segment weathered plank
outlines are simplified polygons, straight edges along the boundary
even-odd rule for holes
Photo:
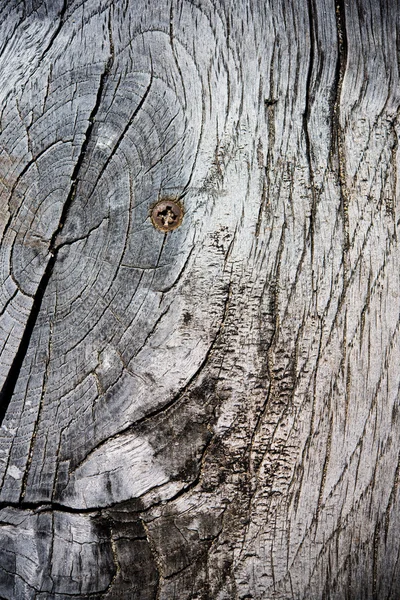
[[[119,598],[152,599],[396,599],[400,596],[399,549],[399,362],[398,141],[399,80],[398,67],[399,5],[388,0],[238,2],[173,0],[170,4],[128,0],[24,1],[11,0],[0,7],[0,235],[0,372],[2,425],[0,432],[0,596],[9,599]],[[159,198],[180,198],[185,212],[181,227],[165,234],[153,227],[149,213]]]

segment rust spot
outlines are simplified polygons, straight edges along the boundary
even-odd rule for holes
[[[177,228],[181,225],[183,218],[183,207],[179,201],[168,198],[163,198],[155,204],[151,210],[151,220],[155,228],[165,232],[171,231]]]

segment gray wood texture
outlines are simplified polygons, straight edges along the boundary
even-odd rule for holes
[[[3,0],[0,4],[0,414],[0,598],[10,600],[246,600],[396,600],[400,599],[399,412],[400,368],[399,326],[400,292],[398,146],[400,6],[397,0],[95,0]],[[181,227],[167,234],[154,229],[148,214],[161,197],[180,197],[186,211]]]

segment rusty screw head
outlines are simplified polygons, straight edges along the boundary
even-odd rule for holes
[[[178,201],[167,198],[165,198],[155,204],[151,211],[151,219],[154,227],[164,232],[172,231],[181,225],[183,217],[183,207]]]

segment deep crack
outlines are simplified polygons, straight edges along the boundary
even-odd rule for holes
[[[79,174],[83,164],[103,95],[107,80],[113,61],[112,52],[101,76],[95,104],[89,117],[89,124],[86,130],[83,144],[71,177],[71,186],[60,217],[58,225],[50,239],[49,250],[50,257],[34,297],[31,311],[26,323],[20,343],[0,393],[0,427],[4,419],[11,401],[20,373],[24,359],[27,353],[32,335],[42,304],[44,296],[50,281],[60,248],[56,248],[56,240],[62,229],[75,196],[79,180]]]

